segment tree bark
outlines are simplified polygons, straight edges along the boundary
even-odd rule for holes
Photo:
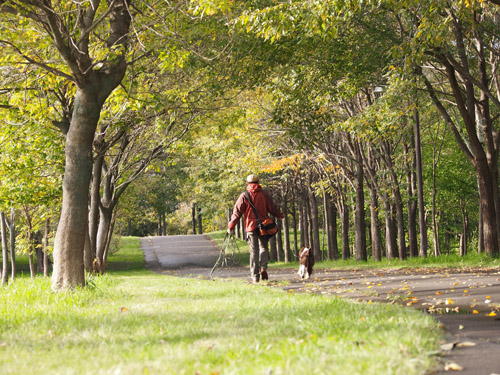
[[[377,261],[381,261],[382,254],[382,244],[380,224],[378,214],[379,210],[379,206],[377,193],[374,186],[369,185],[370,195],[370,215],[371,221],[370,225],[371,229],[372,249],[372,257]]]
[[[270,252],[269,257],[270,261],[274,261],[275,263],[277,260],[277,251],[276,240],[276,236],[274,236],[270,238],[269,242]]]
[[[292,201],[291,209],[292,217],[293,236],[294,244],[293,251],[294,259],[297,260],[298,258],[298,232],[297,215],[295,194],[293,194]]]
[[[290,254],[291,250],[290,245],[290,230],[289,226],[288,207],[288,186],[285,190],[283,198],[283,209],[284,217],[283,221],[284,237],[284,262],[286,263],[290,262]]]
[[[328,247],[328,259],[335,260],[339,258],[338,246],[337,235],[337,212],[335,206],[332,201],[331,194],[326,193],[325,201],[326,205],[326,211]]]
[[[7,229],[5,213],[2,211],[0,214],[1,239],[2,249],[2,257],[3,265],[2,263],[1,282],[2,286],[8,284],[9,268],[8,248],[7,235]]]
[[[85,285],[83,254],[88,220],[88,201],[89,187],[92,171],[92,144],[102,105],[95,100],[97,94],[89,89],[85,90],[77,89],[74,112],[66,139],[66,146],[65,150],[66,160],[65,172],[63,179],[63,193],[62,208],[54,245],[54,267],[52,277],[52,286],[53,290],[69,289]]]
[[[388,197],[384,201],[386,215],[385,216],[385,228],[386,250],[386,255],[387,259],[391,259],[399,257],[398,256],[397,241],[397,231],[394,218],[392,206]]]
[[[15,245],[16,241],[15,218],[15,209],[11,207],[10,224],[9,230],[10,242],[10,248],[11,270],[11,280],[14,281],[16,277],[17,270],[16,269],[16,256]]]
[[[282,222],[281,220],[277,220],[278,231],[275,236],[276,237],[277,253],[277,260],[278,262],[282,262],[283,260],[282,253],[283,255],[283,249],[282,230]]]
[[[309,199],[311,217],[310,217],[312,237],[312,244],[314,256],[316,260],[322,260],[322,255],[320,239],[319,231],[320,233],[319,220],[319,215],[318,204],[314,193],[311,186],[312,182],[312,177],[313,176],[309,175],[309,181],[307,190]]]
[[[417,189],[416,184],[416,173],[415,175],[416,162],[414,150],[415,147],[413,139],[411,142],[411,148],[403,144],[406,161],[406,167],[407,193],[408,198],[407,203],[407,209],[409,249],[409,253],[410,257],[418,257],[417,225],[416,219],[417,211],[417,197],[414,195]]]
[[[196,206],[197,205],[193,204],[192,209],[192,228],[193,234],[195,234],[197,233],[196,226]],[[232,212],[231,210],[229,216],[229,220],[230,220]]]
[[[416,167],[417,189],[419,216],[420,243],[419,254],[420,257],[427,257],[428,246],[427,227],[425,216],[424,194],[423,177],[423,171],[421,151],[420,130],[420,121],[418,108],[414,107],[414,125],[415,147],[415,159]]]
[[[349,237],[350,216],[349,211],[349,206],[345,200],[345,197],[342,198],[341,215],[341,226],[342,248],[342,260],[346,260],[350,258]]]
[[[44,276],[47,277],[49,276],[49,263],[48,251],[49,243],[50,223],[50,219],[47,218],[45,221],[45,228],[43,249],[43,262],[44,268],[43,266],[44,272]]]
[[[366,223],[364,202],[364,175],[363,166],[361,162],[361,157],[359,157],[358,161],[356,168],[356,178],[355,183],[356,195],[355,218],[355,237],[356,259],[358,261],[367,261],[366,238]]]
[[[89,239],[90,247],[85,246],[84,251],[85,267],[86,271],[90,272],[92,268],[92,264],[97,255],[97,236],[99,221],[100,188],[102,179],[102,170],[104,162],[104,156],[98,155],[93,164],[92,173],[92,180],[90,200],[89,224]]]

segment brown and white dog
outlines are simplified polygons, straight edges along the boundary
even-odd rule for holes
[[[314,264],[315,263],[314,256],[312,249],[308,247],[301,247],[299,254],[299,260],[300,264],[298,274],[302,279],[309,279],[312,273]]]

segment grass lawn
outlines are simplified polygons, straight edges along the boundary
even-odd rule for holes
[[[40,277],[33,280],[24,277],[0,290],[0,374],[188,374],[192,375],[241,374],[374,374],[423,374],[435,365],[441,332],[432,318],[414,310],[394,305],[358,303],[334,297],[289,293],[259,285],[253,286],[241,281],[213,281],[157,275],[144,270],[138,238],[123,238],[121,250],[109,258],[109,272],[103,277],[91,277],[88,289],[62,293],[51,293],[49,280]]]

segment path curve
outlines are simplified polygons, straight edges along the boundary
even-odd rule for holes
[[[443,368],[434,375],[451,374],[443,369],[446,363],[456,363],[462,367],[463,371],[451,371],[455,374],[466,375],[500,375],[500,268],[465,269],[460,271],[440,268],[432,269],[420,269],[406,270],[316,270],[312,279],[305,281],[298,279],[295,269],[269,269],[270,280],[261,284],[286,290],[305,291],[312,293],[335,295],[361,301],[385,302],[398,303],[433,313],[436,319],[443,323],[450,349],[444,352]],[[219,251],[214,242],[204,235],[188,235],[184,236],[149,237],[140,239],[145,256],[146,266],[156,272],[170,275],[209,278],[210,272],[218,257]],[[250,281],[249,267],[226,267],[214,271],[213,277],[246,279]],[[471,343],[475,346],[460,346],[465,342]],[[488,316],[493,312],[497,316]]]

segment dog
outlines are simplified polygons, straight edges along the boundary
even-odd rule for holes
[[[314,255],[312,249],[308,247],[301,247],[299,254],[299,260],[300,264],[298,274],[302,279],[309,279],[313,271],[314,262],[315,264]]]

